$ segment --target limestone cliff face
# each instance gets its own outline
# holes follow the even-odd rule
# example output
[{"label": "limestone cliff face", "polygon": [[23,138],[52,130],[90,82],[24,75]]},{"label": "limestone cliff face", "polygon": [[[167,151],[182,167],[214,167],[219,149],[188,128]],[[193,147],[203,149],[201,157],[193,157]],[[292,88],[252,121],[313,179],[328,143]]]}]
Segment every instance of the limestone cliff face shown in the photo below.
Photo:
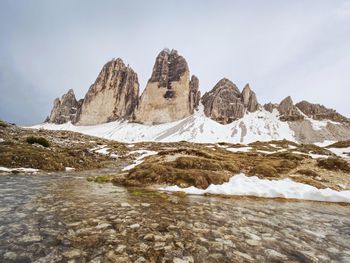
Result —
[{"label": "limestone cliff face", "polygon": [[300,102],[295,105],[307,116],[317,120],[330,120],[338,122],[350,122],[350,119],[349,119],[342,115],[338,113],[333,109],[326,108],[325,106],[318,104],[313,104],[309,102],[305,101]]},{"label": "limestone cliff face", "polygon": [[255,92],[252,91],[249,85],[250,84],[246,84],[242,92],[242,98],[244,106],[249,112],[255,112],[258,108],[258,103]]},{"label": "limestone cliff face", "polygon": [[149,80],[140,100],[138,107],[135,112],[135,121],[146,124],[157,124],[170,122],[182,119],[192,114],[195,108],[198,106],[200,94],[198,90],[198,79],[193,75],[190,81],[190,74],[186,60],[174,50],[170,51],[166,49],[159,53],[156,59],[151,78]]},{"label": "limestone cliff face", "polygon": [[189,85],[190,90],[189,99],[190,112],[192,115],[197,108],[198,108],[200,100],[201,94],[199,90],[199,82],[198,78],[194,75],[192,75]]},{"label": "limestone cliff face", "polygon": [[61,99],[57,98],[54,101],[54,103],[53,108],[50,115],[47,120],[49,122],[59,124],[65,123],[70,121],[74,122],[79,105],[77,101],[73,90],[71,88],[67,93],[62,96]]},{"label": "limestone cliff face", "polygon": [[258,104],[255,93],[251,90],[248,84],[244,88],[242,94],[236,85],[228,79],[224,78],[218,82],[210,92],[205,93],[202,98],[202,102],[204,106],[204,111],[205,115],[218,122],[222,124],[227,124],[232,122],[244,116],[246,110],[250,112],[255,112],[258,108]]},{"label": "limestone cliff face", "polygon": [[91,86],[84,99],[76,119],[78,125],[93,125],[107,122],[119,119],[132,119],[134,110],[138,103],[139,85],[137,74],[128,66],[126,66],[120,58],[111,61],[105,64],[94,84]]}]

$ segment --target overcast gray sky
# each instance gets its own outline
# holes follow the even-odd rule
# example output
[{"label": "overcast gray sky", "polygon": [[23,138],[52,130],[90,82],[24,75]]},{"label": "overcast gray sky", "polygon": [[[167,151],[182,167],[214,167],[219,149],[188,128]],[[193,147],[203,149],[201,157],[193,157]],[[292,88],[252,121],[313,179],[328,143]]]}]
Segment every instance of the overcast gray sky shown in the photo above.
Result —
[{"label": "overcast gray sky", "polygon": [[192,74],[198,75],[202,93],[212,88],[219,79],[226,76],[241,88],[248,82],[256,93],[260,103],[280,101],[289,94],[295,102],[304,99],[334,108],[350,118],[350,1],[343,0],[239,1],[151,1],[130,1],[26,0],[0,0],[0,119],[21,124],[40,123],[49,113],[54,99],[73,87],[78,99],[82,98],[106,62],[115,57],[120,57],[137,72],[142,90],[150,76],[156,55],[165,47],[177,49],[186,59]]}]

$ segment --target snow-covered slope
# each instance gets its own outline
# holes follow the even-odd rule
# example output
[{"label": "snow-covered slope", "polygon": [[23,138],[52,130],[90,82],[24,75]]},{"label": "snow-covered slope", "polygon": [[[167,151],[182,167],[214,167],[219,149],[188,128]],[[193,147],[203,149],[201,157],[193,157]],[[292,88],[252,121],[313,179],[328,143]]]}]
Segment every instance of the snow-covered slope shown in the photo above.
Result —
[{"label": "snow-covered slope", "polygon": [[125,142],[156,141],[163,142],[173,142],[182,140],[201,143],[227,142],[234,143],[248,143],[259,140],[264,141],[283,139],[294,141],[294,133],[289,127],[288,123],[280,121],[278,117],[279,114],[277,110],[271,113],[264,110],[260,110],[253,113],[248,113],[241,119],[227,125],[220,124],[206,117],[203,112],[203,107],[199,107],[201,108],[192,116],[176,122],[150,126],[141,124],[124,122],[117,121],[93,126],[75,126],[69,123],[58,125],[56,124],[46,123],[33,126],[30,128],[41,128],[53,130],[67,130],[109,139]]}]

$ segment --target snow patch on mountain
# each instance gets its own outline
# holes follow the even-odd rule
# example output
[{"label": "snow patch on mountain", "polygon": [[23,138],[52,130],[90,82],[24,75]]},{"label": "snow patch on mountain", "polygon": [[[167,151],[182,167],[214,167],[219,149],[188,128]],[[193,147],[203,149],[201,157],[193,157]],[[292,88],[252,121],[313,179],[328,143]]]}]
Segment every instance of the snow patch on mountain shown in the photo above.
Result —
[{"label": "snow patch on mountain", "polygon": [[231,143],[249,143],[257,140],[266,141],[284,139],[295,141],[294,137],[294,133],[289,127],[288,123],[279,120],[279,114],[276,109],[271,113],[264,110],[260,110],[253,113],[247,113],[244,117],[229,124],[223,125],[206,117],[203,111],[203,106],[201,105],[198,111],[194,114],[182,120],[165,124],[153,125],[148,125],[118,121],[91,126],[76,126],[70,123],[61,124],[61,125],[49,123],[39,124],[29,128],[56,130],[67,130],[104,138],[125,142],[157,141],[162,142],[174,142],[183,140],[192,142],[201,143],[230,142]]}]

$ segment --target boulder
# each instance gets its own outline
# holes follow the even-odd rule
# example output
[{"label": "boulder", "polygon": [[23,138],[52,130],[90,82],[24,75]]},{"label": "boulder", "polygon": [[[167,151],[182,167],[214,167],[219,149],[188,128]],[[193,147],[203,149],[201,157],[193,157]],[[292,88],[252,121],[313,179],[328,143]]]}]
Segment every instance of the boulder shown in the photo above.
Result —
[{"label": "boulder", "polygon": [[64,123],[69,122],[69,121],[74,122],[79,105],[77,101],[73,90],[71,88],[67,93],[62,96],[61,99],[57,98],[55,99],[53,104],[53,108],[50,115],[47,119],[48,122],[53,123],[60,124]]},{"label": "boulder", "polygon": [[93,125],[123,119],[133,119],[134,110],[138,104],[139,88],[139,84],[137,75],[131,67],[125,65],[121,58],[117,58],[112,60],[105,64],[95,82],[90,88],[85,96],[76,119],[77,125]]},{"label": "boulder", "polygon": [[327,108],[325,106],[318,104],[314,104],[306,101],[302,101],[296,104],[296,106],[307,116],[317,120],[331,120],[337,122],[350,122],[350,120],[344,116],[338,113],[333,109]]},{"label": "boulder", "polygon": [[157,124],[171,122],[179,120],[189,116],[193,113],[199,102],[198,79],[193,75],[190,81],[190,72],[186,60],[175,50],[169,51],[168,49],[164,49],[157,57],[153,69],[152,74],[142,95],[139,104],[135,113],[135,121],[140,123],[149,124]]}]

